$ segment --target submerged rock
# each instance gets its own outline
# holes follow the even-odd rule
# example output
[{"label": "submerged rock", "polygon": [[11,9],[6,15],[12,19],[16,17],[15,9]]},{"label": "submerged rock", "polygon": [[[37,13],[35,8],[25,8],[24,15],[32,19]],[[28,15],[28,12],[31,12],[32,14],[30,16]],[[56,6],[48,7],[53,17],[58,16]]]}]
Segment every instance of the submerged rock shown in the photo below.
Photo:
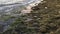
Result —
[{"label": "submerged rock", "polygon": [[[32,8],[31,10],[31,8],[34,6],[37,6],[35,4],[37,3],[38,6],[38,2],[39,3],[43,0],[22,0],[24,1],[18,0],[0,0],[0,15],[1,13],[0,22],[1,26],[2,25],[0,29],[1,32],[3,32],[7,31],[10,27],[10,25],[14,22],[16,18],[18,18],[22,15],[27,13],[31,13]],[[26,7],[26,11],[25,9]],[[12,16],[14,17],[11,17]]]}]

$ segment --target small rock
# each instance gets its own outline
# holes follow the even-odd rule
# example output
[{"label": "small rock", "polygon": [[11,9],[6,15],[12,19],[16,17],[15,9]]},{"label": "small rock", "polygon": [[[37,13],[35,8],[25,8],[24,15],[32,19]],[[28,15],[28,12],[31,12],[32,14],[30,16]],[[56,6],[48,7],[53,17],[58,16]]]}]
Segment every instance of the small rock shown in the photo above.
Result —
[{"label": "small rock", "polygon": [[47,9],[47,7],[44,8]]}]

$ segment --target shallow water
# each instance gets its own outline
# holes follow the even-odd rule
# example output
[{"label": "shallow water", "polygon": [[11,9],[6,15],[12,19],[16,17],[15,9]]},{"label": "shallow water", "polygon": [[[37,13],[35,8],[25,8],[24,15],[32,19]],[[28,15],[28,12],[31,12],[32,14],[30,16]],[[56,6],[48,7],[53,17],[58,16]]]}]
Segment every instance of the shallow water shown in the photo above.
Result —
[{"label": "shallow water", "polygon": [[[26,6],[32,3],[35,3],[39,1],[43,1],[41,0],[22,0],[24,1],[18,0],[0,0],[0,15],[8,13],[9,15],[9,13],[14,11],[14,12],[18,10],[22,10],[20,9],[27,7]],[[9,20],[2,22],[4,21],[0,21],[0,25],[2,25],[1,29],[0,27],[0,33],[2,31],[6,31],[9,26],[14,20],[14,18],[12,19],[7,19]],[[24,7],[24,6],[25,6],[25,7]]]}]

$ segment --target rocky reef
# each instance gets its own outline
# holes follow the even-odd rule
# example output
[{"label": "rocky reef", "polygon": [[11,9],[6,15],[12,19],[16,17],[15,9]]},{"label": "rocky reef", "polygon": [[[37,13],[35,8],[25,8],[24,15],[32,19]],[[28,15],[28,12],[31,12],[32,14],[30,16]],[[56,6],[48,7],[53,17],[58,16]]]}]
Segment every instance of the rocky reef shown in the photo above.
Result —
[{"label": "rocky reef", "polygon": [[45,0],[43,1],[41,2],[43,3],[39,3],[38,6],[35,6],[30,9],[32,9],[31,13],[28,13],[24,15],[22,15],[15,20],[17,21],[13,21],[15,22],[11,24],[9,29],[6,31],[0,34],[60,34],[60,0]]}]

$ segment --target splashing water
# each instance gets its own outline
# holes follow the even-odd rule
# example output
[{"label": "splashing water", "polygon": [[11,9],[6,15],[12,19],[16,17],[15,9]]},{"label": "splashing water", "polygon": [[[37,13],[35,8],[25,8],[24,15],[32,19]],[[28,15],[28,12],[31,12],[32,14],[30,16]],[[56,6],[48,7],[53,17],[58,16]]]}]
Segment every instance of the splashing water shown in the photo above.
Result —
[{"label": "splashing water", "polygon": [[[0,0],[0,13],[12,12],[11,11],[14,11],[14,10],[17,11],[18,9],[21,9],[24,8],[24,6],[31,4],[31,3],[38,3],[38,1],[40,2],[44,0]],[[19,8],[20,7],[20,8]]]}]

